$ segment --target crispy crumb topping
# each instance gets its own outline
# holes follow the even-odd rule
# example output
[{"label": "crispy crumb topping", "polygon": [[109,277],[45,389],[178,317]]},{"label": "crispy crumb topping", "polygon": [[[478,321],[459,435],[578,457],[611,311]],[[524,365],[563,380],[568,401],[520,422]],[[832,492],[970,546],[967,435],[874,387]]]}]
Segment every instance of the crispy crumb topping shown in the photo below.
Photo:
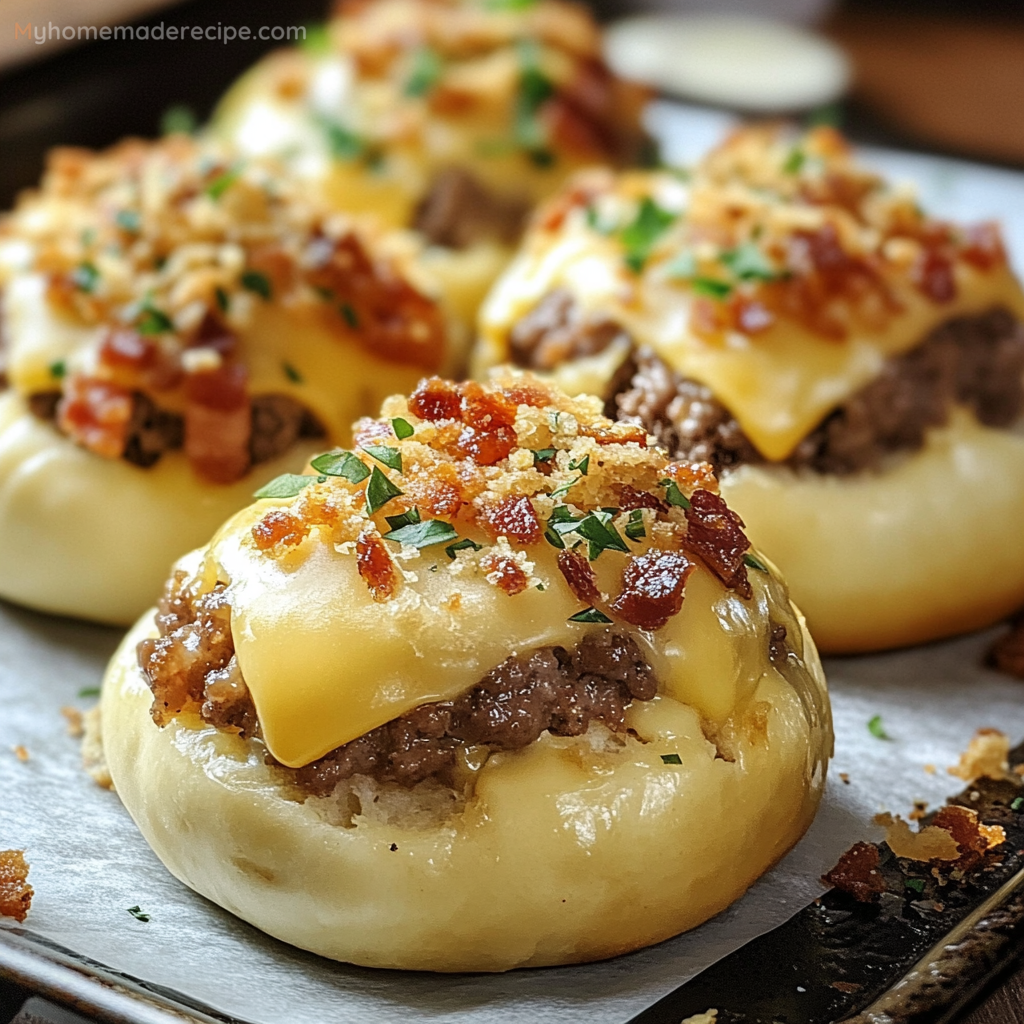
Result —
[{"label": "crispy crumb topping", "polygon": [[1,850],[0,855],[0,916],[10,917],[21,923],[25,920],[29,911],[34,893],[32,886],[28,882],[29,866],[24,857],[24,850]]},{"label": "crispy crumb topping", "polygon": [[1009,777],[1009,760],[1010,744],[1009,737],[999,730],[992,728],[984,728],[978,730],[971,740],[967,749],[960,756],[958,764],[949,768],[948,773],[964,780],[969,783],[981,778],[1001,779]]},{"label": "crispy crumb topping", "polygon": [[[360,574],[376,601],[388,601],[402,584],[401,563],[428,547],[443,545],[450,573],[477,566],[488,581],[512,597],[535,585],[530,549],[546,544],[558,550],[557,564],[566,586],[586,608],[582,621],[607,622],[617,619],[645,629],[658,629],[681,609],[686,579],[698,560],[740,596],[751,596],[743,521],[724,505],[709,467],[673,463],[634,426],[613,423],[601,415],[599,400],[585,396],[573,399],[528,376],[508,374],[487,385],[424,379],[410,397],[388,399],[380,419],[360,422],[356,450],[330,452],[312,461],[317,476],[281,477],[260,494],[294,501],[269,508],[251,529],[251,544],[268,558],[290,559],[310,544],[328,544],[355,554]],[[617,595],[603,599],[592,566],[606,549],[628,555]]]}]

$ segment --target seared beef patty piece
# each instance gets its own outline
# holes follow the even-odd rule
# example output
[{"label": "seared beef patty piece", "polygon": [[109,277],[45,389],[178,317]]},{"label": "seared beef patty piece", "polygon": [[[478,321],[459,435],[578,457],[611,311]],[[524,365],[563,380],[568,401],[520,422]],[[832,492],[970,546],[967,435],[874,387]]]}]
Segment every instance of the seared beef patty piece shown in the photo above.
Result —
[{"label": "seared beef patty piece", "polygon": [[323,437],[326,432],[315,416],[301,404],[288,396],[271,394],[254,397],[251,404],[252,414],[252,431],[250,439],[250,449],[252,464],[257,465],[283,454],[301,438]]},{"label": "seared beef patty piece", "polygon": [[489,241],[513,245],[518,239],[524,226],[528,205],[524,201],[497,196],[466,170],[450,166],[437,174],[415,214],[413,227],[424,235],[430,244],[456,249],[464,249],[474,244]]}]

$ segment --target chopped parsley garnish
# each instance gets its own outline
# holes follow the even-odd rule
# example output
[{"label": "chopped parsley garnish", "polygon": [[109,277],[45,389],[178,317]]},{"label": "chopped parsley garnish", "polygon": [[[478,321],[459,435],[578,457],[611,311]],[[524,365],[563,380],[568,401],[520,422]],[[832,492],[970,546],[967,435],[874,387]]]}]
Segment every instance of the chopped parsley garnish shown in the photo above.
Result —
[{"label": "chopped parsley garnish", "polygon": [[67,369],[65,360],[57,360],[49,365],[49,372],[52,377],[59,380],[64,378],[66,375]]},{"label": "chopped parsley garnish", "polygon": [[445,546],[445,552],[449,559],[455,560],[457,551],[469,549],[474,551],[478,551],[482,549],[482,545],[478,544],[469,538],[463,538],[455,543]]},{"label": "chopped parsley garnish", "polygon": [[358,315],[352,305],[346,302],[339,304],[339,311],[349,327],[353,329],[357,329],[360,323]]},{"label": "chopped parsley garnish", "polygon": [[275,478],[256,491],[253,496],[258,499],[287,498],[296,496],[307,486],[315,482],[322,482],[326,480],[326,476],[317,477],[290,473],[286,473]]},{"label": "chopped parsley garnish", "polygon": [[451,542],[457,539],[458,534],[451,524],[442,520],[428,520],[423,522],[411,523],[393,530],[383,535],[386,540],[422,548],[438,544]]},{"label": "chopped parsley garnish", "polygon": [[368,152],[366,140],[356,133],[327,117],[320,116],[315,119],[324,133],[331,155],[337,159],[344,160],[355,160],[366,156]]},{"label": "chopped parsley garnish", "polygon": [[553,448],[546,448],[533,451],[534,465],[550,462],[554,457],[556,455],[557,449]]},{"label": "chopped parsley garnish", "polygon": [[392,516],[384,516],[391,530],[396,530],[408,525],[421,522],[421,516],[419,510],[414,507],[403,513]]},{"label": "chopped parsley garnish", "polygon": [[304,378],[300,372],[290,363],[286,361],[282,363],[283,371],[288,380],[296,384],[304,384]]},{"label": "chopped parsley garnish", "polygon": [[923,893],[925,886],[925,880],[918,878],[905,879],[905,887],[911,890],[919,895]]},{"label": "chopped parsley garnish", "polygon": [[407,97],[422,97],[428,94],[435,86],[443,73],[443,65],[440,57],[435,50],[425,46],[420,48],[414,53],[409,76],[405,83],[404,92]]},{"label": "chopped parsley garnish", "polygon": [[881,715],[876,715],[871,718],[867,724],[868,731],[876,738],[882,740],[891,740],[891,737],[885,731]]},{"label": "chopped parsley garnish", "polygon": [[86,261],[78,265],[72,273],[71,278],[74,285],[81,291],[88,293],[93,293],[100,277],[100,273],[93,263]]},{"label": "chopped parsley garnish", "polygon": [[546,588],[543,582],[539,582],[535,585],[535,589],[541,592],[545,592]]},{"label": "chopped parsley garnish", "polygon": [[665,478],[658,482],[666,488],[666,492],[665,499],[670,505],[686,509],[690,508],[690,501],[681,491],[677,484],[669,478]]},{"label": "chopped parsley garnish", "polygon": [[574,615],[569,617],[568,622],[609,624],[612,620],[596,609],[592,607],[588,608]]},{"label": "chopped parsley garnish", "polygon": [[362,448],[372,457],[387,467],[401,473],[403,468],[401,452],[395,448],[383,445],[363,445]]},{"label": "chopped parsley garnish", "polygon": [[392,418],[392,427],[398,439],[405,439],[414,435],[414,427],[406,420],[400,417]]},{"label": "chopped parsley garnish", "polygon": [[227,293],[222,287],[219,286],[215,288],[215,297],[218,308],[222,313],[227,313],[229,308],[229,297]]},{"label": "chopped parsley garnish", "polygon": [[843,109],[839,103],[833,102],[814,109],[806,116],[805,123],[807,127],[828,126],[837,128],[841,126],[843,119]]},{"label": "chopped parsley garnish", "polygon": [[100,687],[83,687],[78,692],[78,697],[82,699],[98,697],[100,695],[101,691]]},{"label": "chopped parsley garnish", "polygon": [[241,168],[237,166],[228,169],[212,180],[206,187],[204,191],[210,198],[216,201],[220,199],[223,195],[239,178],[241,174]]},{"label": "chopped parsley garnish", "polygon": [[630,513],[627,523],[624,529],[627,537],[631,540],[638,541],[646,536],[645,528],[641,509],[634,509]]},{"label": "chopped parsley garnish", "polygon": [[645,196],[641,201],[635,220],[621,231],[620,240],[625,249],[625,263],[635,273],[639,273],[643,268],[659,236],[677,219],[677,215],[658,206],[649,196]]},{"label": "chopped parsley garnish", "polygon": [[132,234],[137,234],[140,229],[140,217],[137,211],[127,209],[119,210],[115,217],[115,223],[123,230]]},{"label": "chopped parsley garnish", "polygon": [[574,525],[574,532],[588,541],[588,558],[592,561],[598,558],[602,551],[609,549],[628,553],[628,548],[612,522],[612,515],[604,510],[597,510],[590,513]]},{"label": "chopped parsley garnish", "polygon": [[132,915],[136,919],[145,923],[149,922],[151,918],[150,914],[146,913],[141,910],[140,906],[136,905],[127,909],[127,912]]},{"label": "chopped parsley garnish", "polygon": [[691,288],[696,294],[717,300],[725,299],[733,291],[733,284],[710,277],[697,276],[690,279]]},{"label": "chopped parsley garnish", "polygon": [[746,553],[743,557],[744,564],[749,567],[765,573],[769,572],[768,568],[754,554]]},{"label": "chopped parsley garnish", "polygon": [[580,475],[561,485],[551,492],[549,496],[554,499],[565,496],[572,487],[583,479],[583,475],[581,473]]},{"label": "chopped parsley garnish", "polygon": [[521,11],[529,9],[537,4],[537,0],[484,0],[483,5],[485,9],[495,11]]},{"label": "chopped parsley garnish", "polygon": [[245,289],[259,295],[265,300],[270,300],[272,295],[272,288],[270,280],[264,273],[253,270],[246,270],[241,275],[240,282]]},{"label": "chopped parsley garnish", "polygon": [[312,54],[325,54],[329,52],[331,40],[329,31],[325,23],[315,23],[304,26],[304,35],[299,44],[301,49]]},{"label": "chopped parsley garnish", "polygon": [[767,282],[777,280],[783,275],[775,269],[757,244],[748,241],[721,254],[721,260],[739,280]]},{"label": "chopped parsley garnish", "polygon": [[803,167],[806,161],[806,156],[802,149],[798,147],[794,147],[789,152],[782,166],[783,173],[794,175],[798,174]]},{"label": "chopped parsley garnish", "polygon": [[378,467],[374,466],[366,490],[366,506],[368,515],[373,515],[394,498],[402,495],[402,492]]},{"label": "chopped parsley garnish", "polygon": [[147,300],[143,306],[136,324],[138,332],[146,337],[174,331],[174,323],[167,314],[155,307]]},{"label": "chopped parsley garnish", "polygon": [[669,754],[664,754],[660,755],[661,759],[664,764],[681,765],[682,763],[680,755],[676,753],[671,753]]},{"label": "chopped parsley garnish", "polygon": [[1016,811],[1020,811],[1024,806],[1024,797],[1019,796],[1012,801],[1010,805],[1011,810]]},{"label": "chopped parsley garnish", "polygon": [[196,129],[198,121],[194,112],[188,105],[177,104],[167,107],[160,118],[160,131],[163,136],[177,133],[190,134]]},{"label": "chopped parsley garnish", "polygon": [[358,484],[370,476],[370,470],[353,452],[344,450],[323,454],[312,460],[311,465],[317,472],[327,476],[342,477],[354,484]]},{"label": "chopped parsley garnish", "polygon": [[539,165],[545,166],[553,162],[553,156],[547,148],[547,131],[539,115],[541,107],[555,92],[554,85],[540,68],[538,47],[531,41],[522,41],[519,46],[520,62],[520,73],[513,125],[514,142]]},{"label": "chopped parsley garnish", "polygon": [[585,477],[588,473],[589,465],[589,454],[578,461],[571,461],[568,468],[571,470],[578,470]]}]

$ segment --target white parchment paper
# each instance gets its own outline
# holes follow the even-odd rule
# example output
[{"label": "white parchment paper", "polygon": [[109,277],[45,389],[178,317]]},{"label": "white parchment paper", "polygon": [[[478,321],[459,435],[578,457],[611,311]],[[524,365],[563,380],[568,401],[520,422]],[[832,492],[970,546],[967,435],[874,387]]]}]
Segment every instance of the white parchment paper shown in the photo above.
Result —
[{"label": "white parchment paper", "polygon": [[[879,837],[870,819],[882,809],[906,814],[916,799],[936,804],[963,786],[945,773],[978,727],[997,726],[1017,740],[1024,738],[1024,686],[979,667],[992,633],[884,656],[832,660],[827,664],[838,739],[825,802],[808,835],[783,862],[728,911],[693,932],[648,950],[592,966],[510,972],[500,976],[439,976],[363,969],[324,961],[269,939],[175,882],[152,854],[114,794],[101,790],[81,771],[77,740],[67,736],[62,705],[89,706],[78,690],[96,686],[119,637],[114,631],[41,616],[0,604],[0,848],[26,848],[36,895],[26,928],[118,970],[175,990],[256,1024],[378,1024],[547,1021],[569,1024],[618,1024],[746,941],[786,920],[822,891],[817,879],[855,839]],[[1024,176],[952,161],[872,151],[870,160],[896,176],[917,178],[925,205],[959,219],[1002,218],[1019,271],[1024,250]],[[652,119],[676,159],[692,158],[716,140],[730,121],[722,115],[659,104]],[[869,718],[881,714],[890,742],[877,739],[866,729]],[[152,917],[143,924],[126,911],[137,904]],[[18,744],[29,750],[24,763],[11,751]]]}]

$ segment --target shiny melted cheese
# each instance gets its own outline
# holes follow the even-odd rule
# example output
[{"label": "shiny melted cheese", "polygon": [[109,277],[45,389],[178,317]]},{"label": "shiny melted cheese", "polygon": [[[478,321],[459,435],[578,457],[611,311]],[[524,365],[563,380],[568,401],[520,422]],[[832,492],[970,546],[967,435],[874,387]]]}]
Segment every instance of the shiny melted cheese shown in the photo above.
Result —
[{"label": "shiny melted cheese", "polygon": [[[511,328],[552,290],[567,289],[583,309],[620,322],[639,345],[648,345],[677,372],[706,384],[732,413],[756,447],[768,460],[783,460],[823,418],[877,376],[886,359],[906,352],[919,344],[930,331],[951,318],[982,312],[1002,304],[1024,321],[1024,292],[1008,267],[984,273],[962,263],[956,265],[957,298],[939,305],[905,284],[896,294],[905,310],[880,330],[855,327],[845,341],[826,340],[792,321],[782,320],[754,337],[731,332],[723,341],[708,341],[689,328],[693,296],[684,283],[647,272],[639,279],[624,268],[619,243],[572,225],[555,238],[537,237],[518,255],[490,295],[481,312],[481,338],[473,367],[476,374],[508,360],[508,338]],[[575,371],[569,369],[567,377],[555,376],[561,386],[571,385]]]},{"label": "shiny melted cheese", "polygon": [[[233,637],[239,665],[253,697],[268,748],[285,766],[298,767],[422,704],[458,697],[511,655],[554,644],[572,648],[586,633],[602,627],[566,621],[580,609],[557,569],[554,550],[545,544],[529,549],[535,577],[546,585],[511,597],[493,585],[471,563],[452,566],[439,546],[403,562],[407,580],[392,600],[376,604],[358,573],[354,553],[336,550],[311,538],[279,561],[254,549],[250,527],[276,503],[262,502],[236,515],[210,544],[202,572],[210,586],[216,577],[229,582]],[[631,631],[658,676],[662,693],[693,706],[710,721],[723,721],[768,671],[769,608],[782,622],[792,615],[774,580],[754,572],[755,598],[744,602],[699,566],[689,578],[682,611],[654,634],[618,625]],[[625,557],[607,550],[595,564],[601,589],[616,591]]]}]

